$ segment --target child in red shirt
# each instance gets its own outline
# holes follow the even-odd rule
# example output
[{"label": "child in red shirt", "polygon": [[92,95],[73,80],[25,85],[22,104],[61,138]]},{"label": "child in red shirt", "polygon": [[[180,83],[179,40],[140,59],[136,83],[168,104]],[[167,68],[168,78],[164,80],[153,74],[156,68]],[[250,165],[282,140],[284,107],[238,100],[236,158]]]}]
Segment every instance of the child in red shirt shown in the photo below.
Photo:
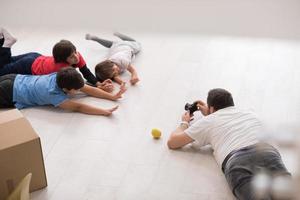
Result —
[{"label": "child in red shirt", "polygon": [[[17,41],[9,32],[2,28],[0,31],[0,76],[7,74],[22,74],[43,75],[48,74],[59,71],[62,68],[70,66],[78,68],[86,80],[90,83],[108,92],[112,92],[113,86],[111,80],[107,80],[101,83],[97,79],[91,72],[86,65],[86,63],[81,54],[77,51],[75,46],[71,42],[67,40],[62,40],[54,45],[52,52],[53,56],[44,56],[38,53],[34,52],[24,54],[17,56],[11,56],[11,46]],[[1,40],[1,36],[3,37]]]}]

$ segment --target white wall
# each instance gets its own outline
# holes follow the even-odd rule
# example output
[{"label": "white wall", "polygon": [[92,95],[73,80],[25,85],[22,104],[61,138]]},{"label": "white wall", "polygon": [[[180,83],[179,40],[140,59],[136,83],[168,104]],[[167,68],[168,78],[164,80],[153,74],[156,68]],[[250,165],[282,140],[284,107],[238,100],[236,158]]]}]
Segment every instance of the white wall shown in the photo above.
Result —
[{"label": "white wall", "polygon": [[7,27],[15,26],[19,28],[36,28],[49,29],[68,28],[72,29],[129,30],[138,30],[150,32],[182,32],[208,34],[219,34],[248,36],[269,37],[299,38],[300,34],[300,0],[129,0],[125,1],[119,0],[84,0],[80,1],[68,0],[1,0],[0,25]]}]

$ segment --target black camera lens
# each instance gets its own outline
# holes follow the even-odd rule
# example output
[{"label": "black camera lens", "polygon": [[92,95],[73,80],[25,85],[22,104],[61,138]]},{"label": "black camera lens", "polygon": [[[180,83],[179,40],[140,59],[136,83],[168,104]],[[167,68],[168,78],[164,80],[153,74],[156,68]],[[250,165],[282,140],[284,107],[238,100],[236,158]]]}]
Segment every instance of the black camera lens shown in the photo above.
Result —
[{"label": "black camera lens", "polygon": [[196,102],[192,104],[186,103],[184,108],[187,112],[188,110],[191,115],[196,111],[198,110],[197,103],[198,102]]},{"label": "black camera lens", "polygon": [[191,106],[191,104],[187,103],[186,102],[184,109],[187,111],[189,111],[189,109]]}]

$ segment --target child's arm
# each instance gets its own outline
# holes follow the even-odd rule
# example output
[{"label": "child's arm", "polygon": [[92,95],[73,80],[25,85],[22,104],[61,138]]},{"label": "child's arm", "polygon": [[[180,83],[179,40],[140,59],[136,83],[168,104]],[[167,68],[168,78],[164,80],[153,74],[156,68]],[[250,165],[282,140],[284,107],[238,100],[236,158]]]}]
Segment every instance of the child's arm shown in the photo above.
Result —
[{"label": "child's arm", "polygon": [[133,85],[137,83],[138,81],[139,83],[139,77],[138,79],[137,73],[133,66],[131,65],[129,65],[127,69],[131,74],[131,75],[130,83]]},{"label": "child's arm", "polygon": [[113,84],[110,82],[106,81],[102,82],[102,83],[97,80],[97,79],[91,72],[87,67],[85,64],[83,67],[79,68],[80,71],[86,80],[92,84],[97,86],[99,88],[107,92],[112,92],[114,88]]},{"label": "child's arm", "polygon": [[113,77],[113,80],[120,85],[124,84],[125,82],[119,77],[121,76],[117,76]]},{"label": "child's arm", "polygon": [[112,114],[118,107],[119,106],[116,106],[110,109],[105,109],[99,108],[89,105],[74,101],[70,100],[66,100],[66,101],[59,105],[60,108],[71,111],[76,112],[78,112],[93,115],[101,115],[108,116]]},{"label": "child's arm", "polygon": [[126,91],[125,84],[122,84],[120,87],[120,91],[115,94],[113,94],[106,92],[103,90],[99,88],[93,87],[85,84],[80,90],[85,93],[89,95],[94,97],[106,99],[113,100],[113,101],[117,100],[122,97],[122,94]]}]

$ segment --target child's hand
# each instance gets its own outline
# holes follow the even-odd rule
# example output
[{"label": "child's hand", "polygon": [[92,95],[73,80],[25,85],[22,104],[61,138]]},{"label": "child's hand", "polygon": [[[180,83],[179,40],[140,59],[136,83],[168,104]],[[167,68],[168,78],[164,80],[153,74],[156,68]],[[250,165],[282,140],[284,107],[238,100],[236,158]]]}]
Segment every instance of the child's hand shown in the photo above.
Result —
[{"label": "child's hand", "polygon": [[117,93],[113,96],[113,100],[116,100],[122,97],[122,94],[126,92],[125,91],[128,89],[125,87],[125,83],[121,83],[123,84],[120,86],[120,89],[118,93]]},{"label": "child's hand", "polygon": [[120,90],[124,90],[124,88],[126,92],[126,82],[122,82],[121,87],[120,85]]},{"label": "child's hand", "polygon": [[110,79],[106,79],[106,80],[101,83],[101,84],[105,85],[106,84],[112,84],[114,82]]},{"label": "child's hand", "polygon": [[113,85],[111,80],[110,79],[106,79],[108,80],[103,81],[100,86],[96,86],[99,88],[107,92],[111,93],[114,89],[114,85]]},{"label": "child's hand", "polygon": [[139,78],[137,76],[133,76],[130,80],[130,82],[133,86],[134,85],[138,82],[139,82]]},{"label": "child's hand", "polygon": [[110,109],[105,110],[105,111],[103,115],[108,116],[110,116],[114,111],[118,109],[118,106],[116,106]]},{"label": "child's hand", "polygon": [[97,86],[97,88],[98,88],[110,93],[114,90],[114,86],[112,84],[110,85]]}]

